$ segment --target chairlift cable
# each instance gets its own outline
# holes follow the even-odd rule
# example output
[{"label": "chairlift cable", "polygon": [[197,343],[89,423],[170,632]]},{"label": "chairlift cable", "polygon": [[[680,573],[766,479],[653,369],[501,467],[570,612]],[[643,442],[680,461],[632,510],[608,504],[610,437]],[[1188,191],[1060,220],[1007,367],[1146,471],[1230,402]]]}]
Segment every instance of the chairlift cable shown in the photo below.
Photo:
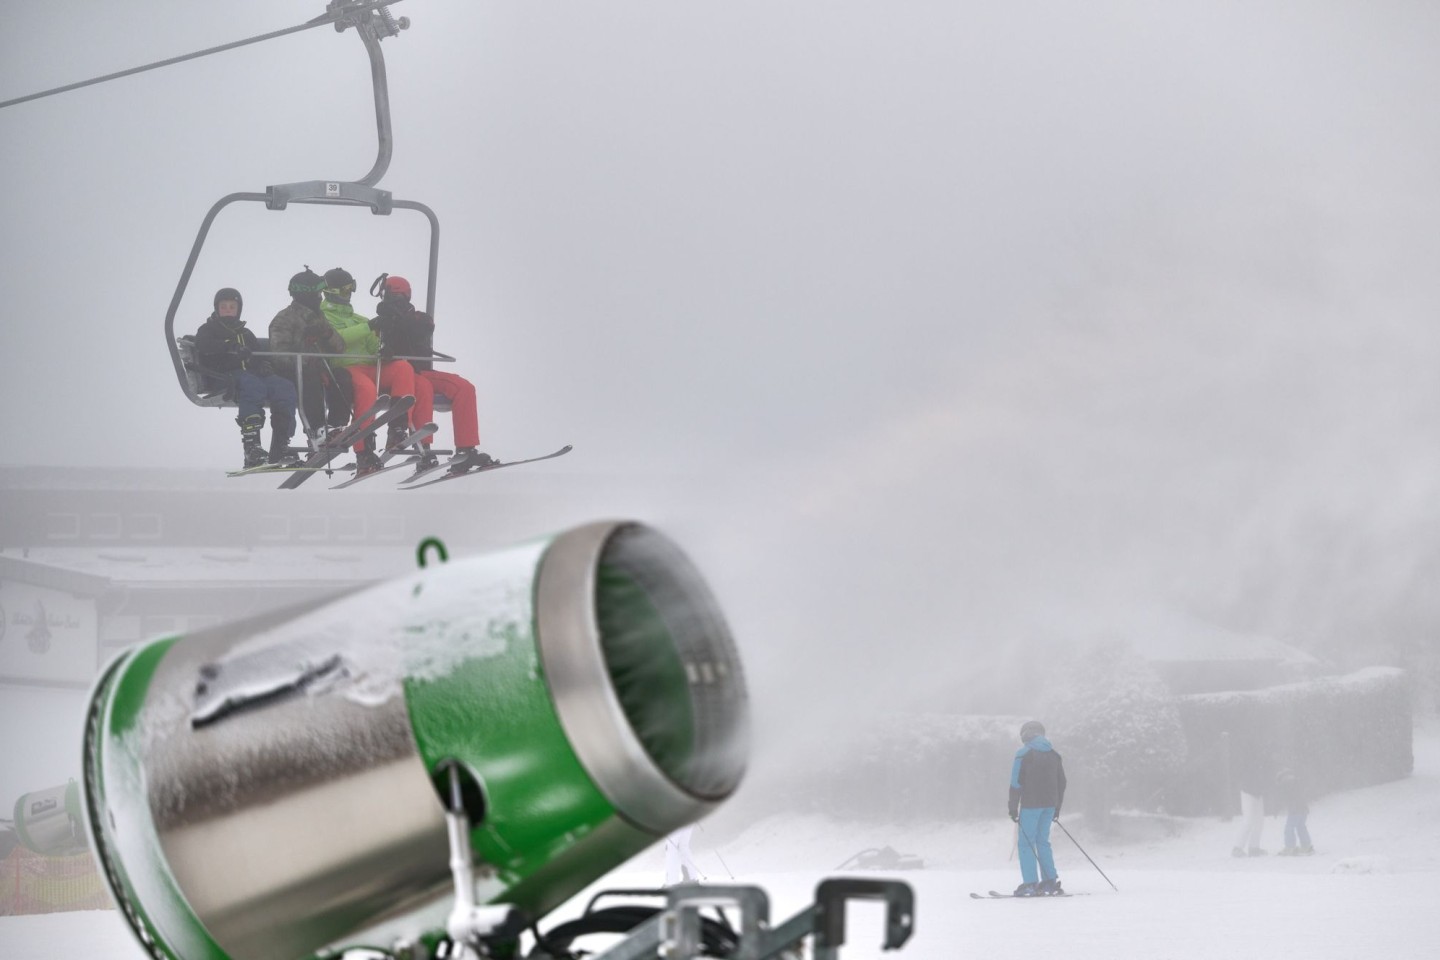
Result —
[{"label": "chairlift cable", "polygon": [[132,75],[295,33],[337,22],[354,14],[388,6],[404,0],[373,0],[371,2],[331,11],[305,23],[140,66],[0,102],[0,109]]}]

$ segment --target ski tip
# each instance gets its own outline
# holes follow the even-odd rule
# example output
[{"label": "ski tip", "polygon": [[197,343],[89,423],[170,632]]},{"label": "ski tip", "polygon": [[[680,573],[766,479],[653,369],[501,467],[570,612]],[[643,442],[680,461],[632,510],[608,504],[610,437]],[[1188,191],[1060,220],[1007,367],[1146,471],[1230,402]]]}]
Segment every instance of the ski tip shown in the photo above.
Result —
[{"label": "ski tip", "polygon": [[986,896],[972,891],[969,895],[972,899],[982,900],[987,898]]}]

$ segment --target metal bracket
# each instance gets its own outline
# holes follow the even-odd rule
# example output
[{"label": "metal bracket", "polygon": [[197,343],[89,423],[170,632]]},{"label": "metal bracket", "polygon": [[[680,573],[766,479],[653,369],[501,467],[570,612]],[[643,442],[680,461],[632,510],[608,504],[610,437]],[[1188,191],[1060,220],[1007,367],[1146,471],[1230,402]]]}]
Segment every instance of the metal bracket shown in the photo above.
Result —
[{"label": "metal bracket", "polygon": [[369,206],[375,215],[389,215],[393,208],[392,192],[357,182],[315,180],[267,186],[266,208],[272,210],[284,210],[289,202],[334,202]]},{"label": "metal bracket", "polygon": [[772,929],[769,924],[768,894],[760,887],[683,884],[667,889],[667,909],[633,930],[624,940],[598,955],[593,960],[693,960],[701,954],[700,911],[702,907],[740,907],[739,945],[731,955],[732,960],[770,960],[797,956],[800,943],[813,936],[813,960],[836,960],[845,941],[845,903],[850,900],[882,900],[886,905],[886,928],[883,950],[900,949],[914,931],[914,893],[905,882],[839,878],[822,881],[817,888],[816,902]]},{"label": "metal bracket", "polygon": [[760,960],[760,941],[769,924],[769,901],[764,889],[752,886],[735,886],[686,883],[670,887],[667,892],[667,909],[661,916],[661,941],[657,954],[664,960],[687,960],[698,955],[701,947],[700,924],[700,910],[707,906],[735,906],[740,910],[740,942],[730,960]]},{"label": "metal bracket", "polygon": [[832,960],[845,941],[845,905],[847,900],[882,900],[886,906],[886,927],[883,950],[899,949],[910,937],[914,928],[914,897],[912,888],[906,882],[844,878],[823,880],[817,887],[816,897],[818,912],[816,918],[814,960]]}]

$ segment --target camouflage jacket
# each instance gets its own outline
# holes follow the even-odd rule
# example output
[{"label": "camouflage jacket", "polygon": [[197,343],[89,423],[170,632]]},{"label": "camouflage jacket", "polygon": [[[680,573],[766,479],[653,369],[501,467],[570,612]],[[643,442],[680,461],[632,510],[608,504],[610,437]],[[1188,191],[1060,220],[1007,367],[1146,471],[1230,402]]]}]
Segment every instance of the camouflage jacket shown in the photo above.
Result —
[{"label": "camouflage jacket", "polygon": [[340,354],[345,352],[345,342],[321,313],[297,302],[293,302],[274,316],[269,327],[269,350],[280,352],[303,352]]}]

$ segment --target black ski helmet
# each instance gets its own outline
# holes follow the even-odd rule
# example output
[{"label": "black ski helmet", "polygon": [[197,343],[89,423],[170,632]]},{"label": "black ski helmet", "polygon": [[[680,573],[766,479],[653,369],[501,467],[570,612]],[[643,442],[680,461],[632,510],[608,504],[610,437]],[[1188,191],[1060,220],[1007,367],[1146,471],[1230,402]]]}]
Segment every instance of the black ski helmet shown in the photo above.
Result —
[{"label": "black ski helmet", "polygon": [[288,285],[288,292],[293,295],[301,293],[310,293],[319,294],[326,286],[325,279],[306,266],[305,270],[292,276]]},{"label": "black ski helmet", "polygon": [[342,268],[336,268],[328,269],[323,278],[325,286],[324,293],[326,299],[334,302],[349,303],[351,295],[356,288],[355,280],[351,274]]},{"label": "black ski helmet", "polygon": [[236,301],[238,306],[237,313],[237,319],[243,312],[243,298],[238,290],[234,288],[226,287],[218,290],[215,294],[212,303],[212,307],[218,311],[218,303],[224,300],[232,300]]},{"label": "black ski helmet", "polygon": [[1045,729],[1042,723],[1035,720],[1031,720],[1024,723],[1020,730],[1020,737],[1023,743],[1028,743],[1034,739],[1045,735]]}]

